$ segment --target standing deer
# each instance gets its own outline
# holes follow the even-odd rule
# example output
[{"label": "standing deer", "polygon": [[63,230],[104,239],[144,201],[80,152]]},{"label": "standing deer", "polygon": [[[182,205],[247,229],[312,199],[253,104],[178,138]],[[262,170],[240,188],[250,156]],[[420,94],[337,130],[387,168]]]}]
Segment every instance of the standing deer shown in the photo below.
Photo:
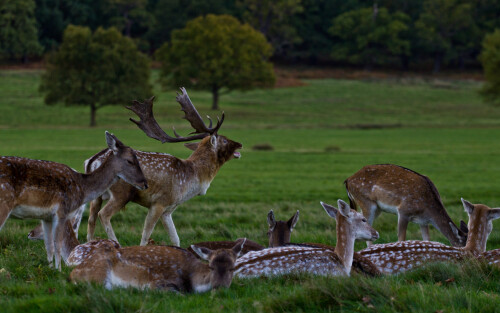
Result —
[{"label": "standing deer", "polygon": [[319,247],[295,246],[287,246],[274,248],[270,248],[259,251],[249,252],[236,261],[235,269],[235,275],[242,277],[249,277],[281,275],[291,273],[310,273],[320,275],[329,275],[333,276],[340,275],[350,275],[354,251],[354,243],[356,239],[369,240],[376,240],[379,236],[377,232],[368,224],[366,219],[359,213],[350,209],[348,204],[341,200],[338,201],[339,210],[321,201],[321,204],[329,216],[337,220],[336,230],[337,236],[337,244],[334,251]]},{"label": "standing deer", "polygon": [[[83,204],[73,213],[71,217],[67,217],[71,220],[71,225],[76,238],[78,238],[78,231],[81,221],[84,212],[87,204]],[[44,236],[43,227],[41,222],[38,226],[31,230],[28,234],[28,239],[33,240],[43,240]]]},{"label": "standing deer", "polygon": [[479,204],[472,204],[462,198],[463,207],[469,216],[469,220],[468,224],[469,230],[468,238],[465,247],[458,247],[448,246],[437,242],[425,241],[404,241],[386,244],[376,244],[358,252],[361,255],[369,259],[385,274],[397,274],[431,262],[442,261],[455,261],[460,260],[466,257],[481,257],[485,250],[488,237],[492,230],[492,221],[500,217],[500,208],[491,209],[485,205]]},{"label": "standing deer", "polygon": [[382,212],[397,214],[398,218],[398,241],[404,241],[406,237],[407,224],[411,221],[420,225],[423,240],[429,240],[429,229],[427,225],[431,224],[439,230],[450,242],[454,246],[464,246],[467,239],[467,230],[465,223],[461,220],[461,229],[457,228],[447,213],[436,188],[429,178],[406,168],[391,164],[367,165],[353,175],[346,179],[344,183],[353,209],[360,207],[364,215],[372,226],[376,217]]},{"label": "standing deer", "polygon": [[222,287],[229,287],[232,281],[235,261],[239,256],[246,240],[241,238],[232,248],[213,250],[193,245],[191,247],[202,259],[207,260],[208,264],[200,261],[190,252],[182,248],[171,246],[149,246],[115,247],[109,244],[95,246],[95,241],[82,245],[80,249],[75,249],[69,259],[72,263],[77,265],[70,275],[72,281],[84,281],[102,283],[109,289],[115,286],[120,287],[129,287],[170,290],[180,292],[205,292],[212,289]]},{"label": "standing deer", "polygon": [[83,204],[94,199],[99,196],[119,178],[139,189],[147,188],[146,181],[133,150],[122,143],[113,135],[106,132],[106,140],[110,151],[110,156],[100,167],[90,174],[81,174],[60,163],[15,157],[0,157],[0,213],[0,230],[10,215],[23,219],[33,218],[42,220],[44,238],[49,264],[55,259],[55,268],[60,269],[61,249],[66,221],[70,215]]},{"label": "standing deer", "polygon": [[[194,151],[188,159],[182,160],[170,155],[158,153],[135,151],[141,167],[148,181],[149,189],[140,191],[118,180],[109,190],[109,200],[101,211],[102,197],[98,198],[90,204],[87,239],[91,241],[94,237],[96,219],[98,215],[105,229],[109,239],[117,240],[110,221],[111,217],[121,209],[130,201],[137,203],[149,209],[145,222],[140,245],[146,245],[157,222],[161,218],[173,244],[179,247],[180,243],[172,218],[172,214],[177,206],[197,195],[204,195],[222,165],[233,158],[240,158],[241,154],[235,150],[242,148],[241,144],[231,140],[217,133],[224,120],[224,114],[213,129],[211,119],[208,128],[204,123],[191,101],[185,89],[181,88],[182,94],[178,94],[176,98],[185,113],[185,117],[195,130],[195,134],[187,137],[181,137],[174,131],[175,137],[168,136],[159,126],[154,118],[152,109],[154,97],[142,103],[137,101],[129,108],[140,117],[140,121],[131,120],[150,137],[165,142],[182,142],[201,139],[200,143],[190,143],[185,145]],[[91,172],[109,157],[111,152],[106,149],[86,161],[86,171]]]}]

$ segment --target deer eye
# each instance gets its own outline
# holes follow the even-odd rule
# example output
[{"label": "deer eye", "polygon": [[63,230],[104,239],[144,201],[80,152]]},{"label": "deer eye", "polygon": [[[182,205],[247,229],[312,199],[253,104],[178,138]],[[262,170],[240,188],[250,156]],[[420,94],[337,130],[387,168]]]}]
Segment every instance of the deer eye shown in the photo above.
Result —
[{"label": "deer eye", "polygon": [[365,222],[366,224],[367,221],[365,217],[364,219],[363,217],[362,222]]},{"label": "deer eye", "polygon": [[227,140],[225,139],[223,139],[223,143],[226,144],[227,144]]}]

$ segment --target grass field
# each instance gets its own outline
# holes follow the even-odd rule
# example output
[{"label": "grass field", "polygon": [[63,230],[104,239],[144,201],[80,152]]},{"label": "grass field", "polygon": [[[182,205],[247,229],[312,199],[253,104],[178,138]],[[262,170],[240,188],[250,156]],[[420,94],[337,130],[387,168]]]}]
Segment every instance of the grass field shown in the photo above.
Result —
[{"label": "grass field", "polygon": [[[242,158],[224,165],[205,196],[192,199],[178,208],[173,216],[183,248],[197,241],[236,239],[245,236],[266,245],[266,213],[273,208],[277,219],[288,219],[296,210],[300,210],[300,219],[292,236],[293,242],[314,242],[335,244],[335,221],[327,217],[318,201],[335,204],[338,198],[348,200],[342,182],[365,164],[395,163],[429,176],[437,186],[447,209],[455,223],[467,218],[459,198],[500,208],[500,109],[483,104],[477,93],[479,83],[455,81],[447,83],[444,89],[424,81],[357,81],[324,79],[306,81],[307,86],[227,94],[220,100],[227,117],[220,133],[243,143]],[[67,281],[70,267],[58,272],[48,267],[43,242],[28,241],[26,234],[39,222],[9,219],[0,232],[0,305],[2,312],[133,312],[167,311],[171,312],[346,311],[378,312],[382,311],[451,312],[500,311],[500,270],[480,264],[434,264],[403,275],[370,279],[357,275],[347,278],[321,278],[310,276],[292,276],[273,279],[234,280],[231,288],[198,295],[183,296],[164,292],[123,289],[105,290],[102,286],[83,284],[73,285]],[[104,130],[112,131],[125,143],[139,150],[165,152],[184,158],[190,154],[181,144],[161,144],[147,137],[128,120],[132,113],[119,106],[106,107],[98,112],[98,128],[88,128],[89,114],[85,107],[45,106],[37,90],[40,71],[0,71],[0,154],[58,161],[82,171],[84,160],[105,147]],[[113,217],[112,223],[121,245],[138,245],[147,209],[129,203],[126,209]],[[183,135],[189,130],[175,101],[175,91],[163,91],[156,87],[155,115],[166,130],[173,126]],[[381,235],[379,243],[396,241],[396,215],[379,216],[374,225]],[[211,97],[209,93],[188,91],[193,101],[202,113],[217,114],[209,111]],[[487,249],[500,248],[500,222],[496,221]],[[151,238],[160,243],[170,243],[167,234],[160,222]],[[418,226],[410,223],[408,239],[421,239]],[[431,239],[448,243],[444,237],[431,227]],[[252,150],[255,144],[270,144],[273,151]],[[78,237],[86,238],[86,213]],[[105,233],[99,222],[96,235],[105,238]],[[366,244],[357,243],[358,250]]]}]

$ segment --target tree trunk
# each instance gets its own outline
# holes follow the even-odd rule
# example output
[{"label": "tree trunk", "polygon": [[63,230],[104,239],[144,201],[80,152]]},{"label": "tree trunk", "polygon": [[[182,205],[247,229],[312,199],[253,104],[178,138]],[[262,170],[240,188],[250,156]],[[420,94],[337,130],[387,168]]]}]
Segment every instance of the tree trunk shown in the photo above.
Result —
[{"label": "tree trunk", "polygon": [[218,102],[219,98],[219,90],[220,88],[216,86],[213,86],[212,89],[212,95],[213,99],[212,106],[212,110],[219,110]]},{"label": "tree trunk", "polygon": [[90,111],[91,115],[90,126],[92,127],[96,126],[96,111],[97,109],[94,103],[93,102],[90,106],[91,112]]},{"label": "tree trunk", "polygon": [[442,62],[442,55],[439,53],[437,53],[434,59],[434,64],[433,73],[438,73],[440,71]]}]

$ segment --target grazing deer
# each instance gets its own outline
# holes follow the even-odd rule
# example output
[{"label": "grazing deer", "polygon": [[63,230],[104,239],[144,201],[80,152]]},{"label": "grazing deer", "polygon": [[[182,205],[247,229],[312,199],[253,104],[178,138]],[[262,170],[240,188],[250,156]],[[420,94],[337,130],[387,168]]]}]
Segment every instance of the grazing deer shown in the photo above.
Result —
[{"label": "grazing deer", "polygon": [[120,287],[129,287],[170,290],[180,292],[205,292],[215,288],[224,287],[229,287],[232,281],[235,261],[239,256],[246,240],[241,238],[232,248],[213,250],[193,245],[191,247],[202,259],[207,260],[208,264],[200,261],[190,252],[182,248],[171,246],[150,246],[116,247],[109,245],[102,245],[98,247],[89,247],[86,254],[80,252],[81,258],[72,255],[70,259],[77,265],[70,275],[72,281],[84,281],[102,283],[109,289],[115,286]]},{"label": "grazing deer", "polygon": [[354,251],[354,243],[356,239],[370,240],[374,240],[378,239],[378,233],[368,224],[366,219],[359,213],[350,209],[348,204],[341,200],[338,200],[339,210],[321,201],[321,204],[329,216],[337,220],[336,230],[337,236],[337,244],[334,251],[319,247],[297,246],[287,246],[274,248],[270,248],[259,251],[249,252],[236,261],[235,269],[235,275],[243,277],[271,276],[292,273],[310,273],[320,275],[350,275]]},{"label": "grazing deer", "polygon": [[407,224],[411,221],[420,225],[423,240],[429,240],[429,229],[427,225],[431,224],[435,227],[449,240],[452,245],[461,247],[465,245],[467,238],[467,228],[462,220],[461,229],[457,228],[447,213],[436,188],[429,178],[406,168],[390,164],[367,165],[353,175],[346,179],[344,183],[353,209],[360,207],[364,215],[372,226],[376,217],[382,212],[397,214],[398,218],[398,241],[404,241],[406,237]]},{"label": "grazing deer", "polygon": [[485,205],[479,204],[472,204],[462,198],[463,207],[469,216],[469,221],[468,226],[469,230],[467,242],[465,247],[458,247],[448,246],[437,242],[423,241],[404,241],[386,244],[376,244],[358,252],[361,255],[369,259],[385,274],[397,274],[431,262],[442,261],[454,261],[463,259],[465,257],[481,257],[486,249],[486,244],[488,237],[492,230],[492,221],[500,217],[500,209],[491,209]]},{"label": "grazing deer", "polygon": [[[172,218],[172,214],[177,206],[197,195],[204,195],[222,165],[233,158],[238,158],[242,155],[235,150],[242,148],[241,144],[231,140],[217,133],[224,120],[224,114],[213,129],[211,119],[208,128],[204,123],[191,101],[185,89],[181,87],[182,93],[176,98],[185,113],[185,117],[195,130],[195,136],[181,137],[174,131],[176,137],[170,137],[160,128],[154,118],[152,108],[154,97],[142,103],[134,100],[134,106],[128,107],[140,117],[140,122],[130,119],[135,123],[150,137],[165,142],[183,142],[198,139],[202,141],[198,143],[190,143],[185,145],[194,151],[188,159],[182,160],[167,154],[135,151],[142,169],[150,187],[146,190],[139,191],[119,181],[109,189],[109,202],[100,210],[103,198],[98,198],[90,204],[87,239],[91,241],[94,237],[96,218],[98,214],[109,239],[117,240],[110,221],[111,217],[130,201],[137,203],[149,209],[145,222],[140,245],[146,245],[157,222],[161,218],[173,244],[179,247],[180,243]],[[86,171],[90,172],[109,157],[110,151],[105,149],[86,161]]]},{"label": "grazing deer", "polygon": [[100,167],[90,174],[81,174],[60,163],[15,157],[0,157],[0,212],[0,230],[10,215],[23,219],[33,218],[42,220],[45,243],[49,264],[55,259],[55,267],[60,270],[61,247],[66,221],[70,215],[83,204],[99,196],[119,178],[139,189],[147,188],[146,181],[133,150],[122,143],[113,135],[106,132],[106,141],[111,152],[110,156]]}]

